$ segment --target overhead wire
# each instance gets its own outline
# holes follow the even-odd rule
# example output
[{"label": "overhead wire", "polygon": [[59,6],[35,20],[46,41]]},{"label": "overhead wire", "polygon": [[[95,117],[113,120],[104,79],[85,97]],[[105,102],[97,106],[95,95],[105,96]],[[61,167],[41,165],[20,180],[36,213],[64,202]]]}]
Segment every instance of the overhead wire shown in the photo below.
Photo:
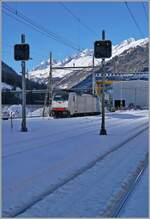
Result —
[{"label": "overhead wire", "polygon": [[[4,42],[2,47],[5,46],[3,47],[7,47],[13,49],[14,49],[14,45],[10,45],[5,43]],[[40,53],[36,53],[38,52],[32,49],[31,53],[32,51],[32,53],[37,55],[40,56],[42,55]],[[32,56],[31,58],[33,59]]]},{"label": "overhead wire", "polygon": [[[5,14],[10,17],[14,19],[19,22],[29,26],[35,30],[39,32],[44,35],[47,35],[49,37],[46,33],[44,33],[38,29],[36,28],[32,25],[26,22],[21,20],[16,17],[14,17],[14,16],[10,14],[5,11],[4,12]],[[51,38],[54,39],[55,41],[55,38]]]},{"label": "overhead wire", "polygon": [[[57,34],[53,32],[46,29],[46,28],[39,24],[35,23],[36,22],[32,20],[28,17],[24,15],[24,14],[17,10],[11,8],[6,5],[7,6],[7,10],[8,10],[12,13],[19,16],[20,17],[31,24],[37,27],[38,28],[42,28],[40,29],[46,32],[47,32],[53,36],[51,37],[56,37],[60,39],[60,40],[64,39],[63,40],[65,39],[61,36],[60,36]],[[76,44],[67,39],[67,42],[69,42],[75,45]],[[5,6],[4,7],[5,9]]]},{"label": "overhead wire", "polygon": [[63,2],[59,2],[59,3],[71,16],[75,19],[85,28],[90,32],[93,34],[95,35],[93,36],[98,35],[95,31],[96,30],[94,30],[88,25],[84,22],[76,15],[71,11],[72,10],[68,8]]},{"label": "overhead wire", "polygon": [[[19,20],[17,17],[15,17],[14,16],[4,11],[5,14],[8,16],[16,20],[17,21],[21,23],[24,23],[26,25],[30,26],[32,28],[35,30],[39,32],[43,35],[47,36],[47,37],[49,37],[47,34],[43,34],[44,33],[40,31],[34,27],[32,25],[28,24],[26,22]],[[13,46],[9,46],[10,47],[13,48]],[[7,46],[8,47],[8,46]],[[33,50],[32,50],[33,51]],[[37,54],[37,53],[36,54]]]},{"label": "overhead wire", "polygon": [[144,10],[144,13],[147,21],[148,23],[148,16],[145,6],[144,2],[141,2],[143,10]]},{"label": "overhead wire", "polygon": [[80,24],[81,26],[80,21],[79,19],[78,26],[78,41],[79,47],[79,51],[81,51],[80,44],[80,31],[81,33],[80,28]]},{"label": "overhead wire", "polygon": [[[44,31],[44,28],[40,28],[39,26],[34,23],[29,21],[30,19],[27,20],[27,19],[21,17],[21,19],[23,19],[23,23],[30,26],[37,31],[44,35],[46,35],[46,36],[51,38],[62,43],[76,50],[77,50],[79,49],[72,44],[74,43],[70,44],[69,42],[65,42],[61,37],[61,39],[57,37],[54,35],[53,35],[45,29]],[[22,22],[22,20],[17,19],[15,20]],[[14,19],[17,17],[13,17]],[[19,14],[17,13],[16,13],[17,15]],[[20,18],[20,15],[19,16]]]},{"label": "overhead wire", "polygon": [[144,35],[140,27],[133,14],[130,8],[129,7],[127,2],[124,2],[127,9],[129,13],[137,28],[141,36],[144,37]]},{"label": "overhead wire", "polygon": [[[11,8],[6,5],[3,6],[4,13],[11,17],[12,18],[16,20],[25,24],[25,25],[29,25],[31,27],[35,30],[41,33],[42,34],[47,35],[45,36],[49,37],[54,40],[58,41],[58,42],[63,44],[75,50],[78,50],[78,45],[69,40],[68,40],[61,36],[51,31],[50,31],[41,25],[40,25],[36,23],[32,20],[26,16],[22,13],[17,10]],[[7,11],[7,12],[5,11],[6,9]],[[9,14],[8,12],[9,10]],[[13,17],[12,15],[13,13]]]}]

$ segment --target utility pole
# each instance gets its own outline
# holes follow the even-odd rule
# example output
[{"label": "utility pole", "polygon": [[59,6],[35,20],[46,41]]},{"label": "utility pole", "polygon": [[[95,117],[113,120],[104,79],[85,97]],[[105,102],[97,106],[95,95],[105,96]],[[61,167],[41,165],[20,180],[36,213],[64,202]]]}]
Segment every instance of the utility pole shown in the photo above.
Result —
[{"label": "utility pole", "polygon": [[28,69],[27,67],[26,74],[26,78],[29,79]]},{"label": "utility pole", "polygon": [[48,92],[48,85],[47,88],[45,95],[44,101],[43,114],[43,118],[45,115],[45,108],[47,104]]},{"label": "utility pole", "polygon": [[48,90],[49,95],[49,117],[51,115],[51,111],[52,99],[52,52],[50,52],[50,62],[49,77],[48,85],[49,91]]},{"label": "utility pole", "polygon": [[121,95],[120,100],[120,109],[122,109],[123,105],[123,93],[122,95],[123,91],[123,87],[122,80],[120,82],[120,97]]},{"label": "utility pole", "polygon": [[49,117],[51,113],[50,114],[52,102],[52,95],[53,91],[52,86],[52,52],[50,52],[50,58],[49,56],[50,62],[49,75],[48,79],[47,90],[45,96],[44,102],[43,113],[43,118],[45,115],[45,108],[47,104],[47,98],[48,100],[48,113]]},{"label": "utility pole", "polygon": [[135,108],[137,104],[136,103],[136,86],[135,89]]},{"label": "utility pole", "polygon": [[[22,73],[22,116],[21,131],[23,132],[27,132],[26,121],[26,83],[25,79],[26,69],[25,61],[21,61]],[[23,33],[21,36],[21,43],[24,44],[25,42],[25,36]]]},{"label": "utility pole", "polygon": [[[102,121],[101,126],[100,135],[107,135],[105,127],[105,97],[104,88],[105,74],[105,67],[104,69],[105,63],[105,58],[102,58],[102,70],[103,68],[102,73]],[[105,40],[105,32],[103,29],[102,34],[102,40]]]},{"label": "utility pole", "polygon": [[[123,76],[121,75],[120,74],[121,79],[120,84],[120,109],[122,109],[123,105],[123,98],[122,94],[123,90],[123,83],[122,85],[123,80]],[[115,72],[114,70],[115,75],[119,74],[118,71],[118,63],[119,65],[118,57],[116,57],[115,60]]]},{"label": "utility pole", "polygon": [[94,52],[93,54],[92,64],[93,68],[92,79],[92,92],[94,96],[95,93],[95,78],[94,65]]}]

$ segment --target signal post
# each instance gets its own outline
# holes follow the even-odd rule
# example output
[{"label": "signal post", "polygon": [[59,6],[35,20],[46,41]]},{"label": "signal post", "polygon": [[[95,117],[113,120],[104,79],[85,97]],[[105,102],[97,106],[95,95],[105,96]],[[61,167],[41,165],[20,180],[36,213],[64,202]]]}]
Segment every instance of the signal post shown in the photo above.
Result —
[{"label": "signal post", "polygon": [[94,54],[95,58],[102,58],[102,63],[101,61],[102,65],[102,121],[101,126],[100,135],[107,135],[107,133],[105,127],[105,96],[104,89],[105,73],[105,68],[104,70],[105,63],[105,58],[110,58],[112,53],[112,45],[110,40],[105,40],[105,32],[103,29],[102,34],[102,40],[100,41],[95,41],[94,46]]},{"label": "signal post", "polygon": [[[26,83],[25,78],[26,70],[26,66],[25,61],[21,61],[22,73],[22,118],[21,131],[23,132],[27,132],[26,121]],[[22,44],[25,43],[25,36],[23,33],[21,36],[21,42]]]},{"label": "signal post", "polygon": [[22,116],[21,131],[23,132],[27,132],[26,121],[26,83],[25,79],[26,69],[26,65],[25,61],[29,60],[29,45],[27,44],[25,44],[25,36],[23,33],[21,36],[21,44],[16,44],[14,47],[14,59],[17,61],[21,61],[22,75]]}]

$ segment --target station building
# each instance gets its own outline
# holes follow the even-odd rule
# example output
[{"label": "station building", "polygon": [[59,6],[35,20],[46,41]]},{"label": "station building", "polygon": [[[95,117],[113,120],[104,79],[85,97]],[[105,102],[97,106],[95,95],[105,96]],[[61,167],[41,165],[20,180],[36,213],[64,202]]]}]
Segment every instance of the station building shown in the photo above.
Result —
[{"label": "station building", "polygon": [[116,108],[123,106],[123,107],[136,106],[143,108],[148,108],[148,80],[132,80],[128,81],[119,81],[112,84],[111,95],[112,106]]}]

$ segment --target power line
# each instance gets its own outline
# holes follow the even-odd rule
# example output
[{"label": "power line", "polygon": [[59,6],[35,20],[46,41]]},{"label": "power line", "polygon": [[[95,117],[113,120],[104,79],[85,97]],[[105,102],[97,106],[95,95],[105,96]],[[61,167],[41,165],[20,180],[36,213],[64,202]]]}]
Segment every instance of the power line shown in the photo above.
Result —
[{"label": "power line", "polygon": [[[10,7],[6,6],[7,7],[6,10],[8,10],[12,13],[18,16],[22,19],[29,23],[46,32],[48,32],[48,34],[52,35],[52,37],[56,38],[56,37],[60,39],[61,40],[66,40],[66,39],[61,36],[60,36],[57,34],[53,32],[48,30],[44,27],[41,25],[36,23],[32,20],[26,16],[22,13],[17,10],[14,9]],[[75,45],[75,43],[74,43],[67,39],[67,43],[68,42],[70,41],[70,43]]]},{"label": "power line", "polygon": [[[49,35],[45,33],[44,33],[36,28],[30,24],[26,23],[27,22],[22,21],[16,17],[15,17],[12,15],[4,11],[5,14],[10,17],[19,22],[29,26],[36,31],[40,32],[41,34],[46,36],[49,37]],[[53,39],[53,38],[52,37],[52,39]],[[55,38],[54,39],[55,41]],[[10,46],[9,45],[9,47],[10,47]]]},{"label": "power line", "polygon": [[[29,26],[35,30],[39,32],[43,35],[47,35],[48,38],[49,36],[45,33],[44,33],[38,29],[33,26],[33,25],[21,20],[16,17],[14,17],[14,16],[10,14],[5,11],[4,12],[5,14],[10,17],[14,19],[19,22]],[[51,36],[51,38],[55,40],[55,38],[52,38]]]},{"label": "power line", "polygon": [[59,2],[59,3],[69,14],[81,24],[82,24],[82,26],[95,35],[98,35],[93,29],[86,24],[84,23],[86,22],[81,21],[81,19],[74,14],[63,2]]},{"label": "power line", "polygon": [[[12,9],[8,8],[7,9],[5,8],[6,10],[10,10],[8,11],[10,12],[14,15],[16,15],[23,20],[21,20],[21,21],[17,19],[16,20],[24,23],[25,24],[30,26],[37,31],[43,34],[45,34],[49,37],[66,45],[76,50],[78,50],[77,47],[73,46],[74,42],[73,44],[70,40],[71,44],[70,44],[68,39],[67,43],[62,37],[58,36],[52,32],[48,31],[42,26],[39,25],[34,22],[29,18],[23,15],[21,14],[23,13],[21,13],[16,10],[16,11]],[[13,17],[14,19],[17,17]]]},{"label": "power line", "polygon": [[[3,6],[4,11],[7,15],[16,20],[20,22],[26,24],[24,25],[29,25],[31,27],[35,30],[41,33],[42,34],[46,35],[48,37],[53,39],[54,40],[58,41],[58,42],[63,44],[75,50],[78,50],[77,45],[69,40],[68,40],[61,36],[51,31],[50,31],[41,25],[40,25],[36,23],[32,20],[17,10],[15,10],[7,6]],[[7,14],[6,12],[5,10],[7,10]],[[14,16],[10,15],[13,14]],[[18,17],[13,17],[16,16]],[[9,10],[9,14],[8,12]]]},{"label": "power line", "polygon": [[142,37],[144,37],[144,36],[143,32],[142,32],[140,27],[135,18],[132,12],[127,3],[128,2],[124,2],[126,7],[127,8],[129,13],[135,24],[138,30]]},{"label": "power line", "polygon": [[[9,48],[14,50],[14,45],[6,44],[6,43],[3,43],[3,46],[2,47],[4,46],[5,47]],[[41,53],[37,53],[38,52],[32,49],[31,53],[38,55],[38,56],[41,56]],[[38,48],[40,50],[40,48]],[[42,49],[42,48],[41,48]],[[32,55],[32,54],[31,55]],[[31,58],[32,58],[32,57]]]},{"label": "power line", "polygon": [[145,6],[144,2],[141,2],[144,12],[147,22],[148,22],[148,16]]},{"label": "power line", "polygon": [[78,40],[79,48],[79,52],[81,50],[80,47],[80,24],[81,26],[80,21],[79,19],[78,28]]}]

